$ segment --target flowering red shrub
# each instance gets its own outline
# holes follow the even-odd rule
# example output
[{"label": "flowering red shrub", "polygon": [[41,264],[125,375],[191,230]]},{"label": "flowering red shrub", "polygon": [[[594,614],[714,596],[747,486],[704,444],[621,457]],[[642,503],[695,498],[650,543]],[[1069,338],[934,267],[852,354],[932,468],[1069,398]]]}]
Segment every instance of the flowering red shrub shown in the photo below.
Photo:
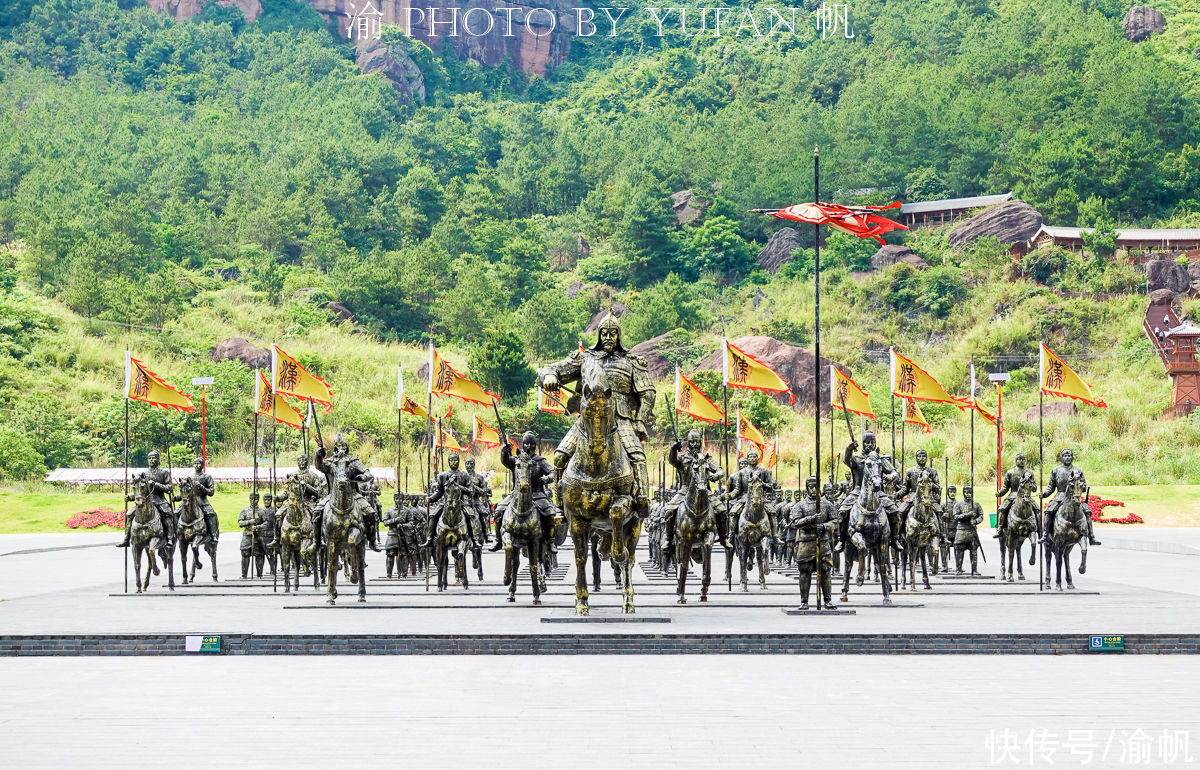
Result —
[{"label": "flowering red shrub", "polygon": [[125,525],[125,513],[108,508],[100,508],[93,510],[80,512],[73,515],[66,522],[66,526],[70,528],[83,528],[92,529],[103,525],[123,529]]},{"label": "flowering red shrub", "polygon": [[1139,516],[1129,512],[1125,518],[1105,518],[1103,515],[1103,509],[1108,506],[1119,506],[1124,507],[1125,504],[1121,501],[1102,499],[1094,495],[1087,497],[1087,503],[1091,511],[1091,519],[1095,522],[1108,523],[1127,524],[1144,523],[1144,520]]}]

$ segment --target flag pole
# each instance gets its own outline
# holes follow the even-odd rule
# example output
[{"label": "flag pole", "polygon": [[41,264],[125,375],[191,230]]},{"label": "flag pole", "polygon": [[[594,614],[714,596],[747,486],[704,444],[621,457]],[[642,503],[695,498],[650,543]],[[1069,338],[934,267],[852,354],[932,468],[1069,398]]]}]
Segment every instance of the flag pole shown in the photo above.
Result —
[{"label": "flag pole", "polygon": [[[1044,406],[1044,344],[1039,341],[1039,488],[1044,490],[1044,436],[1043,432]],[[1044,570],[1045,544],[1040,541],[1043,536],[1044,518],[1044,500],[1039,496],[1039,512],[1037,521],[1039,538],[1035,548],[1041,550],[1038,554],[1039,570],[1039,592],[1043,590],[1044,580],[1043,568]]]},{"label": "flag pole", "polygon": [[[129,484],[129,413],[128,380],[125,387],[124,409],[124,498],[128,498]],[[129,533],[131,533],[131,525],[126,522],[126,537],[124,549],[124,565],[125,575],[124,592],[128,593],[129,540]],[[123,507],[125,511],[125,516],[129,517],[128,500],[123,500]],[[127,381],[129,364],[128,360],[129,352],[127,351],[126,363]]]},{"label": "flag pole", "polygon": [[906,437],[907,409],[908,399],[902,399],[901,404],[901,449],[900,454],[901,476],[903,479],[906,469],[906,445],[905,447]]},{"label": "flag pole", "polygon": [[889,349],[890,384],[891,412],[891,433],[892,455],[893,468],[895,462],[896,452],[895,439],[896,435],[895,428],[895,391],[896,387],[895,368],[895,358],[894,349]]},{"label": "flag pole", "polygon": [[[813,364],[814,384],[814,423],[816,478],[821,479],[821,445],[820,412],[821,370],[820,362],[821,354],[820,325],[820,225],[814,222],[814,334],[815,352]],[[814,204],[819,205],[819,147],[814,146]],[[817,603],[820,608],[820,565],[818,561],[817,568]],[[818,512],[820,505],[820,499],[818,499]]]},{"label": "flag pole", "polygon": [[[273,511],[275,507],[277,455],[277,405],[278,395],[276,391],[276,381],[273,381],[271,386],[272,408],[272,458],[271,481],[271,505]],[[271,566],[273,578],[273,592],[277,592],[277,572],[274,554],[266,554]],[[265,543],[264,551],[268,550]]]},{"label": "flag pole", "polygon": [[254,577],[254,558],[255,520],[257,516],[257,507],[253,502],[253,495],[257,495],[258,451],[258,437],[261,378],[259,370],[255,369],[255,394],[253,436],[252,450],[253,458],[252,488],[251,523],[250,529],[251,541],[251,552],[246,572],[249,577]]},{"label": "flag pole", "polygon": [[970,466],[969,475],[969,483],[973,489],[974,479],[974,454],[975,446],[974,435],[975,413],[977,411],[975,407],[975,393],[976,385],[974,365],[972,360],[971,367],[971,400],[972,406],[970,418],[970,445],[969,462]]}]

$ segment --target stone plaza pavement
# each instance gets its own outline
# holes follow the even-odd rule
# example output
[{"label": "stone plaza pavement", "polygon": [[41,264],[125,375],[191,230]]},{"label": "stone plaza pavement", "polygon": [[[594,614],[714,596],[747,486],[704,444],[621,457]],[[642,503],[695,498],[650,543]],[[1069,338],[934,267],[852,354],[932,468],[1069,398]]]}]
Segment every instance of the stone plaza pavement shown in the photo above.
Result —
[{"label": "stone plaza pavement", "polygon": [[[674,580],[638,567],[635,573],[638,615],[668,619],[670,623],[606,623],[547,625],[542,619],[570,617],[573,604],[573,567],[556,572],[542,608],[531,607],[526,571],[515,604],[505,603],[500,554],[485,554],[484,583],[442,592],[426,591],[424,577],[383,581],[384,554],[368,554],[368,603],[357,604],[354,589],[344,586],[336,608],[325,607],[325,592],[315,593],[310,584],[298,594],[273,593],[269,580],[240,581],[237,534],[223,534],[218,559],[220,582],[213,584],[207,566],[198,584],[166,590],[165,570],[146,595],[124,595],[122,551],[112,547],[116,534],[0,535],[0,634],[221,633],[268,634],[502,634],[590,633],[939,634],[973,633],[1200,634],[1200,529],[1101,529],[1106,545],[1091,550],[1088,573],[1076,578],[1076,592],[1038,591],[1037,568],[1026,566],[1028,581],[931,579],[935,590],[895,593],[896,608],[879,608],[879,585],[852,586],[849,604],[858,614],[835,616],[786,616],[781,610],[795,606],[799,599],[795,580],[780,570],[773,573],[764,592],[752,580],[749,593],[729,592],[723,580],[723,555],[714,553],[714,575],[709,604],[698,603],[698,577],[689,577],[689,605],[676,606]],[[595,614],[614,613],[620,602],[607,564],[603,566],[604,589],[591,595]],[[984,533],[989,562],[980,567],[985,575],[998,574],[998,548]],[[572,558],[569,549],[560,555],[564,564]]]},{"label": "stone plaza pavement", "polygon": [[366,656],[158,658],[0,658],[0,767],[274,767],[539,768],[924,768],[1185,766],[1200,759],[1200,712],[1195,707],[1200,661],[1196,656],[1087,657],[1081,656]]}]

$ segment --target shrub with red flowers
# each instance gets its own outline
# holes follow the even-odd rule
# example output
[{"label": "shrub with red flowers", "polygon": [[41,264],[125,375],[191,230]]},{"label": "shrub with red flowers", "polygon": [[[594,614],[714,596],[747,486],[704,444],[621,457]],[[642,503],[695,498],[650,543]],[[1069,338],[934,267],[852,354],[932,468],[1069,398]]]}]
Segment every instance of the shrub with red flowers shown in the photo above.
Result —
[{"label": "shrub with red flowers", "polygon": [[1126,517],[1122,518],[1108,518],[1104,517],[1103,512],[1104,508],[1110,506],[1126,506],[1123,502],[1114,500],[1104,499],[1094,495],[1087,497],[1087,503],[1090,509],[1092,521],[1103,523],[1128,524],[1144,523],[1144,519],[1133,513],[1128,513]]},{"label": "shrub with red flowers", "polygon": [[75,529],[82,528],[93,529],[100,526],[108,526],[124,530],[125,522],[125,516],[123,512],[107,508],[100,508],[93,510],[80,512],[73,515],[66,521],[66,526]]}]

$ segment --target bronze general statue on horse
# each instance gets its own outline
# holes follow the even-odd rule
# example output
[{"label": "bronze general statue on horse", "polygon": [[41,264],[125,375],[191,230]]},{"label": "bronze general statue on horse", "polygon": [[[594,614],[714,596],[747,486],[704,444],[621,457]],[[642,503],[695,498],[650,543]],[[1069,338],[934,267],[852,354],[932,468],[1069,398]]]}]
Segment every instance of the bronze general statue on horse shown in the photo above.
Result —
[{"label": "bronze general statue on horse", "polygon": [[576,612],[583,616],[589,612],[585,569],[590,536],[599,534],[601,550],[609,552],[614,563],[622,566],[623,611],[634,612],[631,572],[642,520],[649,515],[649,476],[642,442],[647,436],[647,424],[652,419],[655,394],[644,359],[629,355],[621,342],[620,324],[610,313],[600,324],[597,343],[592,349],[574,352],[566,359],[549,365],[539,373],[542,386],[549,391],[573,383],[577,386],[569,406],[579,414],[575,422],[555,451],[554,464],[560,496],[570,524],[576,562]]}]

